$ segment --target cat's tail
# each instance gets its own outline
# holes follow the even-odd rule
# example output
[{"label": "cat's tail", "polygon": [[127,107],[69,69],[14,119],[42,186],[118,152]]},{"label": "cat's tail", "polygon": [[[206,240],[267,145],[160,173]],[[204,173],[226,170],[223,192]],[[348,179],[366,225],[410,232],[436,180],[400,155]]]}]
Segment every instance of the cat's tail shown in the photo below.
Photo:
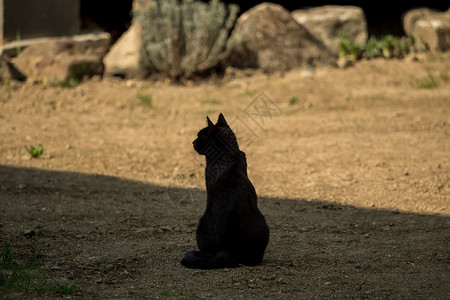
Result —
[{"label": "cat's tail", "polygon": [[236,260],[231,257],[227,252],[219,252],[215,254],[210,254],[198,251],[188,251],[180,263],[185,267],[195,269],[208,269],[231,268],[238,267],[239,265]]}]

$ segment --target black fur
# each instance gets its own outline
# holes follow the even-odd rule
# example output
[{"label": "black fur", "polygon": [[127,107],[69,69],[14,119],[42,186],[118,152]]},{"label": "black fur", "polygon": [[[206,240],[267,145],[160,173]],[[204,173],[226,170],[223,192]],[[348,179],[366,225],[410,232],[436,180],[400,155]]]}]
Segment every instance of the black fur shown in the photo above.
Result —
[{"label": "black fur", "polygon": [[200,219],[196,234],[197,242],[200,251],[189,251],[181,262],[185,267],[200,269],[211,269],[236,267],[241,264],[251,266],[261,263],[269,238],[269,229],[263,216],[257,206],[257,196],[254,188],[247,176],[247,166],[245,153],[240,151],[234,134],[221,113],[215,126],[207,117],[208,126],[199,131],[197,139],[193,141],[194,149],[200,154],[206,156],[206,168],[205,172],[207,195],[207,205],[204,214]]}]

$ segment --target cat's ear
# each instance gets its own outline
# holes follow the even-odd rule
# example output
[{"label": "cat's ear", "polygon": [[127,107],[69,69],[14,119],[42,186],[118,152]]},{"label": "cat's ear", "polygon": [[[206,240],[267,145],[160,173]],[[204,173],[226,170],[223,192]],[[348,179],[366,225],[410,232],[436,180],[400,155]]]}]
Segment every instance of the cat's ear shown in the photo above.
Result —
[{"label": "cat's ear", "polygon": [[209,118],[207,115],[207,123],[209,128],[214,128],[215,126]]},{"label": "cat's ear", "polygon": [[222,113],[220,113],[218,119],[217,124],[216,122],[216,126],[225,127],[229,126],[228,125]]}]

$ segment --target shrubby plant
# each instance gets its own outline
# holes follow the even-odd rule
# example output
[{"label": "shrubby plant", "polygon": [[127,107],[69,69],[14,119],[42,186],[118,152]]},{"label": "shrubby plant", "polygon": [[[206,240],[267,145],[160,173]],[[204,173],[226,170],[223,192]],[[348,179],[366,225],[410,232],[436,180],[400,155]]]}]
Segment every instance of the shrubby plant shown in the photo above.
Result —
[{"label": "shrubby plant", "polygon": [[370,59],[374,58],[379,57],[382,55],[382,44],[380,40],[373,36],[372,35],[364,46],[364,55],[365,57]]},{"label": "shrubby plant", "polygon": [[397,44],[399,43],[397,39],[392,35],[385,35],[381,41],[382,51],[383,56],[386,58],[390,58],[393,56],[394,52],[394,48],[399,46]]},{"label": "shrubby plant", "polygon": [[413,35],[397,38],[392,35],[387,35],[380,38],[377,38],[373,36],[364,44],[358,44],[348,40],[344,34],[339,39],[339,56],[347,58],[351,60],[357,60],[363,57],[370,59],[381,57],[389,58],[402,57],[410,53],[424,52],[426,48],[419,38]]},{"label": "shrubby plant", "polygon": [[40,145],[30,145],[30,147],[29,148],[25,146],[26,149],[31,156],[32,158],[36,158],[42,155],[44,151],[44,148],[42,144],[38,144]]},{"label": "shrubby plant", "polygon": [[224,57],[229,33],[235,22],[239,8],[235,5],[226,6],[218,0],[212,0],[209,4],[192,0],[159,0],[147,10],[141,13],[136,12],[137,19],[142,27],[142,45],[140,58],[142,67],[151,72],[158,72],[176,80],[187,78],[203,73],[216,67]]},{"label": "shrubby plant", "polygon": [[431,74],[427,74],[427,76],[421,80],[420,79],[417,83],[417,87],[423,89],[430,89],[438,87],[439,85],[437,81],[435,79]]}]

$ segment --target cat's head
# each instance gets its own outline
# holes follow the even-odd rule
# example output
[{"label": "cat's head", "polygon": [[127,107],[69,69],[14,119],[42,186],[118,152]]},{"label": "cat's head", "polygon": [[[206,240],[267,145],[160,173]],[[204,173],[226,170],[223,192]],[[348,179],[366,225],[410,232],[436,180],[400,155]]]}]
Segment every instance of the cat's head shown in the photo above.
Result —
[{"label": "cat's head", "polygon": [[229,126],[225,119],[225,118],[221,112],[215,125],[207,116],[207,126],[199,131],[197,138],[193,142],[194,149],[200,154],[205,156],[210,159],[216,159],[220,156],[226,154],[230,154],[234,155],[240,152],[236,139],[236,137],[232,130]]}]

